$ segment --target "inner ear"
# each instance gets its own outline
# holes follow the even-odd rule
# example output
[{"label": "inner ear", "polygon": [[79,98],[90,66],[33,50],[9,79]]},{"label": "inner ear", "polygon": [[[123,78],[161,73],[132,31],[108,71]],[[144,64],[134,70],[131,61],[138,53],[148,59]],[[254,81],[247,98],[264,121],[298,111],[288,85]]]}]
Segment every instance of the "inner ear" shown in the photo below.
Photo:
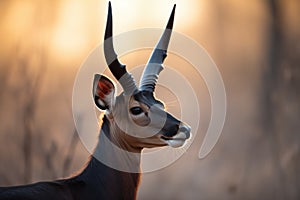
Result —
[{"label": "inner ear", "polygon": [[103,75],[97,74],[96,73],[94,77],[93,90],[93,95],[94,101],[97,107],[102,110],[110,109],[113,105],[115,101],[115,87],[112,81],[107,77]]}]

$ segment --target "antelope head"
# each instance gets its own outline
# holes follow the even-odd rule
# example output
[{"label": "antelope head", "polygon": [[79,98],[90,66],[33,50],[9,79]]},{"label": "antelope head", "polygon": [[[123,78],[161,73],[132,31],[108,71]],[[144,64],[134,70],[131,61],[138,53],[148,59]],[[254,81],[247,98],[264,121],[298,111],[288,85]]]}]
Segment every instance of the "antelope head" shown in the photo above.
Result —
[{"label": "antelope head", "polygon": [[113,142],[124,148],[131,150],[163,146],[181,147],[190,136],[190,127],[174,117],[169,113],[165,109],[164,103],[155,98],[154,92],[159,74],[163,69],[163,62],[167,55],[167,49],[172,31],[176,4],[174,6],[166,27],[159,41],[153,51],[144,70],[139,86],[138,88],[132,75],[126,70],[126,66],[120,63],[114,50],[112,38],[112,16],[111,5],[109,2],[108,14],[104,40],[104,52],[107,63],[111,72],[123,88],[123,92],[117,96],[115,93],[115,84],[110,79],[103,75],[96,74],[94,78],[93,92],[94,102],[98,108],[105,111],[106,118],[109,122],[109,127],[110,133],[106,133]]}]

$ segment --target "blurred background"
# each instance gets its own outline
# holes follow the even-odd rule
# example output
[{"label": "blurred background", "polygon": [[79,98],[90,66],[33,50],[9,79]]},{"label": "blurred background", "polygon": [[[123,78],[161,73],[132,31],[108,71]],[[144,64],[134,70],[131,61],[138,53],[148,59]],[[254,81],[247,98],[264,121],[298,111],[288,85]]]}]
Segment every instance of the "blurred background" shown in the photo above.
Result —
[{"label": "blurred background", "polygon": [[[228,105],[226,122],[220,139],[210,155],[202,160],[198,159],[198,154],[210,117],[210,108],[209,95],[203,82],[199,81],[198,96],[200,100],[201,115],[200,128],[191,147],[176,163],[164,169],[143,175],[138,197],[142,199],[300,199],[300,37],[300,2],[296,0],[253,0],[249,1],[231,0],[190,0],[164,1],[112,0],[114,20],[114,34],[140,28],[160,28],[164,27],[174,2],[177,6],[174,30],[192,38],[207,50],[216,63],[223,77],[227,94]],[[0,51],[0,186],[23,184],[44,180],[60,178],[77,171],[87,162],[89,154],[78,138],[72,118],[72,90],[77,71],[84,60],[95,47],[102,43],[107,11],[108,1],[100,0],[54,0],[50,1],[18,0],[0,0],[0,36],[1,40]],[[166,61],[169,66],[184,67],[187,63],[174,56],[169,56]],[[121,59],[130,67],[138,64],[132,55]],[[146,61],[149,53],[139,59]],[[190,82],[196,81],[191,75]]]}]

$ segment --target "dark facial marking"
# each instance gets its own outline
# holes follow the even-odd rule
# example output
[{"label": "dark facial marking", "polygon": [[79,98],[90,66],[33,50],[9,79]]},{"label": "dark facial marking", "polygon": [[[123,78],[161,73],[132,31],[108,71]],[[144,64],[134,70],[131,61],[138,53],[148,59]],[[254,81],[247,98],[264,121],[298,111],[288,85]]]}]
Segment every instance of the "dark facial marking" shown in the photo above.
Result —
[{"label": "dark facial marking", "polygon": [[148,91],[140,91],[133,96],[135,100],[144,104],[148,106],[149,108],[154,105],[157,104],[163,107],[164,107],[164,104],[156,99],[155,98],[152,92]]}]

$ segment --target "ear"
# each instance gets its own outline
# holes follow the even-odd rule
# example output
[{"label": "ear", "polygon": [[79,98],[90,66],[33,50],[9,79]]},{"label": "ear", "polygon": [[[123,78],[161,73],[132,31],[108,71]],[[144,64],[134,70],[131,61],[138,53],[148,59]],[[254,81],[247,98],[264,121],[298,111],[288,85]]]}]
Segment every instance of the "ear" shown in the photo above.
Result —
[{"label": "ear", "polygon": [[97,107],[102,110],[110,109],[114,104],[115,102],[115,87],[113,83],[110,79],[105,76],[99,74],[95,74],[94,78],[93,89],[93,95],[94,101]]}]

